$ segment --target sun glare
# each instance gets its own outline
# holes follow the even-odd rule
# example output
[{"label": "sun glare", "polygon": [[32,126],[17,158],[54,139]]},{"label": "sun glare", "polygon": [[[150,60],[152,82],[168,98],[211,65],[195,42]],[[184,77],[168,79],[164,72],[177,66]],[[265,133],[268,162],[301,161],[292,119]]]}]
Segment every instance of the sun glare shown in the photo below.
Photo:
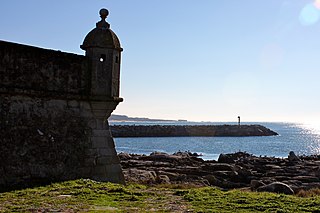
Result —
[{"label": "sun glare", "polygon": [[311,121],[304,123],[304,125],[303,126],[310,130],[313,134],[319,134],[320,136],[320,121]]},{"label": "sun glare", "polygon": [[299,19],[302,25],[308,26],[313,25],[319,21],[320,17],[320,1],[318,0],[316,0],[313,4],[311,3],[308,4],[301,10],[300,14]]},{"label": "sun glare", "polygon": [[315,0],[314,2],[314,6],[318,9],[320,10],[320,0]]}]

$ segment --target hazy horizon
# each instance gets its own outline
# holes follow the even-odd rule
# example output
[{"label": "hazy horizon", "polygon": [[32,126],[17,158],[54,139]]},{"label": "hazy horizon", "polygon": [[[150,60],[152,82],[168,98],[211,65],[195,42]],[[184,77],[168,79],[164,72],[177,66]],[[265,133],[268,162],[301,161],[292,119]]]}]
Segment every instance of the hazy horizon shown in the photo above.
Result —
[{"label": "hazy horizon", "polygon": [[214,0],[204,0],[200,3],[193,0],[157,1],[139,0],[135,1],[121,0],[97,1],[47,1],[33,0],[29,1],[3,0],[0,8],[1,40],[9,41],[84,55],[80,47],[86,34],[94,28],[96,22],[100,20],[98,12],[102,8],[107,8],[109,12],[108,21],[112,29],[118,36],[124,49],[121,66],[121,96],[124,100],[113,113],[133,117],[145,117],[163,119],[184,119],[192,121],[235,122],[240,115],[243,122],[288,122],[311,123],[320,129],[320,82],[320,59],[320,0],[302,0],[298,1],[282,0],[257,1],[253,0],[232,1]]},{"label": "hazy horizon", "polygon": [[[160,120],[167,121],[165,120],[170,120],[175,121],[184,120],[188,122],[200,122],[225,123],[238,123],[238,117],[236,117],[232,120],[194,120],[180,119],[160,118],[154,117],[138,116],[130,116],[123,114],[118,114],[113,112],[112,115],[121,116],[126,116],[131,119],[131,118],[138,119],[143,119]],[[290,121],[276,120],[272,121],[254,120],[242,120],[242,118],[241,117],[241,122],[244,123],[288,123],[306,125],[316,125],[319,123],[307,122]],[[313,126],[311,127],[315,128],[318,126]]]}]

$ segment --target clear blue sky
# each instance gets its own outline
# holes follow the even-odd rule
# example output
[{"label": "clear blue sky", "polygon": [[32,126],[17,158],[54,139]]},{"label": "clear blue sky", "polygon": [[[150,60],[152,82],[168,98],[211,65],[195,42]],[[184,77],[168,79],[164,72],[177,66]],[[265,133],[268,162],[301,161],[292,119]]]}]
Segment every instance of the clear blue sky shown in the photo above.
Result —
[{"label": "clear blue sky", "polygon": [[177,119],[185,119],[197,121],[235,121],[240,114],[243,121],[294,121],[299,122],[320,121],[320,1],[308,0],[268,0],[264,1],[250,0],[200,0],[92,0],[88,1],[70,0],[45,1],[41,0],[2,0],[0,8],[0,39],[25,44],[80,54],[85,54],[79,47],[87,33],[94,28],[99,18],[98,11],[104,6],[110,13],[107,20],[120,39],[124,49],[122,61],[121,80],[121,96],[125,101],[118,106],[115,113],[143,117]]}]

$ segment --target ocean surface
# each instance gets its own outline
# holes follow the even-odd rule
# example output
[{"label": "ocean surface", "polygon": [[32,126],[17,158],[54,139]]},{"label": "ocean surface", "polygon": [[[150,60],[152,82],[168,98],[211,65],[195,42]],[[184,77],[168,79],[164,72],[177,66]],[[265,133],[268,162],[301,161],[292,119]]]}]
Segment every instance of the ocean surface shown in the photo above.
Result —
[{"label": "ocean surface", "polygon": [[[179,151],[186,151],[195,152],[203,155],[202,158],[206,160],[212,159],[217,160],[219,155],[222,153],[233,153],[239,151],[244,151],[259,156],[264,156],[287,157],[289,152],[292,151],[299,155],[307,155],[320,154],[320,130],[316,129],[309,125],[290,123],[242,123],[245,124],[260,124],[277,132],[280,136],[246,137],[157,137],[135,138],[115,138],[116,149],[118,153],[123,152],[139,154],[149,154],[152,152],[157,151],[169,153],[173,153]],[[119,125],[212,125],[235,124],[237,123],[198,122],[110,122],[110,125],[116,124]]]}]

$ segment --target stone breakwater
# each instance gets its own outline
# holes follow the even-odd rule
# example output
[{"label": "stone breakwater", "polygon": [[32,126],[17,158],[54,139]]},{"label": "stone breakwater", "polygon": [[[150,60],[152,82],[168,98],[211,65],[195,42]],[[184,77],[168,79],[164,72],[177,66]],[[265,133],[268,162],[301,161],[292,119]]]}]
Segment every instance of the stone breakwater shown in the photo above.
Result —
[{"label": "stone breakwater", "polygon": [[247,188],[253,191],[264,191],[291,194],[298,193],[301,189],[306,190],[320,187],[320,155],[316,156],[296,156],[292,151],[287,158],[263,157],[258,157],[244,152],[240,152],[232,154],[220,154],[218,161],[212,160],[205,161],[194,154],[187,152],[180,152],[172,154],[153,152],[149,156],[123,153],[120,153],[119,156],[125,177],[127,182],[133,182],[147,184],[188,184],[206,186],[216,186],[224,189]]},{"label": "stone breakwater", "polygon": [[236,137],[243,136],[269,136],[278,135],[277,133],[261,125],[205,125],[111,125],[110,127],[113,137],[166,137],[189,136],[206,136],[210,137],[215,136],[222,136],[220,137],[232,136]]}]

